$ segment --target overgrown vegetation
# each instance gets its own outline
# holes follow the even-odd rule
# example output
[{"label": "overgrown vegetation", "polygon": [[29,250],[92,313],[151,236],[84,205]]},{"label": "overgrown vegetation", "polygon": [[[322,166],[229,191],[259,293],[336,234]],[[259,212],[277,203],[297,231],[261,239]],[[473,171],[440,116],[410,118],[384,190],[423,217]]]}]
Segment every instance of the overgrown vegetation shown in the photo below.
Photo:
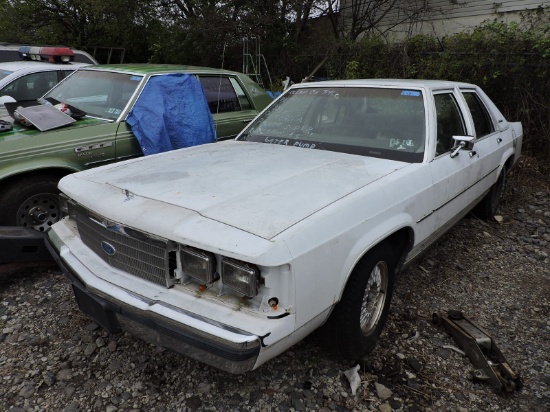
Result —
[{"label": "overgrown vegetation", "polygon": [[[396,43],[375,35],[372,10],[382,10],[380,6],[397,7],[399,2],[386,3],[379,0],[361,2],[361,8],[353,11],[354,31],[338,29],[336,1],[302,0],[263,1],[235,0],[216,2],[209,0],[88,0],[74,1],[28,0],[22,1],[0,0],[0,41],[34,44],[62,44],[93,52],[95,46],[125,48],[124,62],[174,63],[218,67],[239,71],[243,70],[244,39],[250,39],[251,53],[259,46],[269,69],[262,70],[264,84],[268,88],[281,90],[281,81],[288,75],[296,83],[313,73],[322,78],[429,78],[470,82],[480,85],[492,97],[508,119],[522,121],[524,128],[525,141],[524,154],[535,156],[539,164],[550,170],[550,25],[550,11],[541,9],[526,14],[520,23],[487,22],[473,31],[440,39],[429,36],[418,36]],[[97,56],[101,63],[107,61]],[[270,79],[264,76],[269,71]]]},{"label": "overgrown vegetation", "polygon": [[414,78],[439,79],[468,82],[479,85],[495,102],[508,120],[522,122],[524,129],[524,153],[535,157],[550,172],[550,26],[547,18],[545,24],[536,23],[525,25],[515,23],[487,22],[470,33],[463,33],[442,39],[426,36],[417,36],[400,43],[388,43],[377,37],[368,37],[354,43],[341,43],[339,51],[332,56],[325,68],[325,74],[331,78]]}]

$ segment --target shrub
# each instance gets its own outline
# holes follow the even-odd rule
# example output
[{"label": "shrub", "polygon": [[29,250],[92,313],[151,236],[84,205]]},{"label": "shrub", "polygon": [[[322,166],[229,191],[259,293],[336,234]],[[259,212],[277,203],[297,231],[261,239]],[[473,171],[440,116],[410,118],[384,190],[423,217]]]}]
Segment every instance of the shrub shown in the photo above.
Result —
[{"label": "shrub", "polygon": [[550,69],[550,14],[542,12],[530,20],[524,20],[522,24],[493,21],[484,23],[471,32],[465,32],[441,39],[426,35],[415,36],[400,43],[387,43],[375,36],[366,37],[353,44],[347,42],[340,44],[340,49],[326,65],[326,73],[333,78],[427,78],[469,82],[481,86],[510,121],[522,121],[524,129],[524,153],[537,157],[546,167],[550,167]]}]

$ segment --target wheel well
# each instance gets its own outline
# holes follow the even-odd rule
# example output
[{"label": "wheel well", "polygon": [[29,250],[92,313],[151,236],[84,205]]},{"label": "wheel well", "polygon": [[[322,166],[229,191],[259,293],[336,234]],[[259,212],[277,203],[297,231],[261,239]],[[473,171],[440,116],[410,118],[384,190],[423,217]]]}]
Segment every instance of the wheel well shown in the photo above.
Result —
[{"label": "wheel well", "polygon": [[[364,252],[360,259],[359,258],[350,271],[348,276],[340,291],[340,295],[334,303],[339,303],[350,276],[353,271],[366,257],[369,253],[369,252],[383,244],[388,245],[394,252],[398,259],[396,263],[396,273],[398,273],[402,267],[406,259],[407,254],[412,248],[414,244],[414,230],[410,227],[403,227],[377,243]],[[332,312],[336,306],[333,306],[331,313]]]},{"label": "wheel well", "polygon": [[385,243],[390,247],[391,247],[398,259],[396,263],[396,272],[399,272],[405,261],[408,252],[412,249],[414,242],[414,233],[412,227],[404,227],[391,234],[367,250],[356,264],[355,267],[369,252],[369,251],[378,246]]},{"label": "wheel well", "polygon": [[10,176],[4,179],[0,183],[0,188],[2,190],[16,182],[22,179],[32,178],[41,179],[45,177],[53,177],[59,179],[73,172],[73,171],[65,169],[57,168],[53,168],[51,169],[41,169],[29,171]]},{"label": "wheel well", "polygon": [[409,227],[406,227],[401,229],[394,233],[384,240],[384,242],[389,242],[399,259],[396,265],[396,272],[399,272],[405,261],[406,257],[408,253],[412,249],[414,242],[414,234],[413,229]]},{"label": "wheel well", "polygon": [[505,168],[506,168],[506,173],[508,173],[511,169],[514,163],[514,157],[513,155],[509,157],[504,164]]}]

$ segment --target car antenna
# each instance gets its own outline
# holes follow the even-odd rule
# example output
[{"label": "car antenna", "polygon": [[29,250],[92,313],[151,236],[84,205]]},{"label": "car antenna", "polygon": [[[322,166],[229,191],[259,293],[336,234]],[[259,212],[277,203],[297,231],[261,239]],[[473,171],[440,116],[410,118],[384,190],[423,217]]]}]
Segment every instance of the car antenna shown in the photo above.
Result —
[{"label": "car antenna", "polygon": [[[218,90],[217,103],[216,114],[220,113],[219,112],[220,102],[221,89],[221,85],[222,77],[220,73],[219,80]],[[224,42],[222,54],[222,61],[221,68],[223,71],[224,67],[224,61],[226,45],[226,42]]]}]

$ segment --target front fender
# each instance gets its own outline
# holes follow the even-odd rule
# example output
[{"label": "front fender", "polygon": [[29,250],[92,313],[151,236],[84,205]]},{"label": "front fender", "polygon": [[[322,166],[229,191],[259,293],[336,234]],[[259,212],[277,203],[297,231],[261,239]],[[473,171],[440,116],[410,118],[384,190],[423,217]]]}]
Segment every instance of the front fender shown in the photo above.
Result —
[{"label": "front fender", "polygon": [[414,225],[414,221],[411,215],[404,212],[386,219],[377,219],[377,223],[366,231],[357,241],[351,250],[345,262],[342,274],[344,275],[341,281],[341,287],[336,301],[339,301],[351,273],[359,261],[374,247],[383,241],[390,238],[393,235],[403,229],[410,230]]},{"label": "front fender", "polygon": [[38,164],[30,159],[21,163],[3,168],[0,172],[0,182],[19,176],[38,171],[44,171],[53,170],[60,171],[65,174],[68,174],[80,171],[82,169],[76,163],[57,160],[43,161]]}]

